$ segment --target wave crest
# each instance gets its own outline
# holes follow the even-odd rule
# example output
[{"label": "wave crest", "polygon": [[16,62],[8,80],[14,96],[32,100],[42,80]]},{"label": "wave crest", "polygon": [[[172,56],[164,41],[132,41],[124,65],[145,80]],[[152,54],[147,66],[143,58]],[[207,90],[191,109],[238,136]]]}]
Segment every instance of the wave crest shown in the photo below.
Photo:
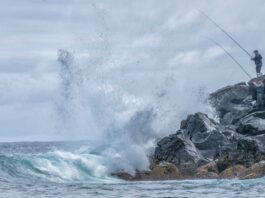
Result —
[{"label": "wave crest", "polygon": [[111,179],[106,172],[108,172],[103,158],[99,156],[90,154],[75,154],[70,152],[60,151],[51,151],[46,153],[32,154],[26,154],[0,155],[0,170],[2,176],[8,179],[15,179],[46,180],[57,182],[89,181],[106,181]]}]

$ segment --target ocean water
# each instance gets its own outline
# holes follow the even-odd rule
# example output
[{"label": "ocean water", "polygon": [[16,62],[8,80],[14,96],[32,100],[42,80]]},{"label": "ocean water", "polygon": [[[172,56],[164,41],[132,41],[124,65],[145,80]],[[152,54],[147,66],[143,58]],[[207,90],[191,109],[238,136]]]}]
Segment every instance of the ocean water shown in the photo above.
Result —
[{"label": "ocean water", "polygon": [[5,143],[0,143],[0,198],[7,198],[54,197],[77,198],[88,197],[177,197],[181,198],[188,197],[194,198],[233,197],[258,197],[262,198],[265,197],[265,178],[250,180],[195,180],[171,181],[126,182],[110,176],[108,168],[103,158],[95,153],[87,153],[86,145],[91,143],[83,141],[84,142],[57,142]]}]

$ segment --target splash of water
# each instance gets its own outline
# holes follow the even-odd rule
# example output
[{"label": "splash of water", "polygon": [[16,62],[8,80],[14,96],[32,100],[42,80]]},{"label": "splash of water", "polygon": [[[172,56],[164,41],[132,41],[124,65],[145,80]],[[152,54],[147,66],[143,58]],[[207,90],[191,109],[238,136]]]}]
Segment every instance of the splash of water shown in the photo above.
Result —
[{"label": "splash of water", "polygon": [[[173,87],[176,82],[175,77],[166,75],[164,82],[160,87],[154,89],[148,90],[146,95],[128,92],[128,87],[124,87],[108,79],[96,78],[104,74],[98,72],[98,70],[84,67],[78,64],[73,54],[66,50],[58,50],[58,60],[60,64],[60,70],[61,88],[59,100],[58,115],[61,121],[61,130],[67,135],[71,134],[72,138],[76,137],[84,139],[96,139],[98,144],[87,150],[87,153],[94,153],[105,158],[108,162],[107,166],[109,171],[125,170],[133,174],[136,169],[141,170],[148,169],[149,163],[149,157],[152,153],[155,145],[156,140],[166,134],[174,132],[180,119],[191,110],[203,109],[208,112],[208,107],[204,100],[206,95],[203,87],[196,92],[183,92],[181,96],[176,97],[186,86]],[[182,100],[190,97],[191,102],[198,105],[196,109],[192,108]]]}]

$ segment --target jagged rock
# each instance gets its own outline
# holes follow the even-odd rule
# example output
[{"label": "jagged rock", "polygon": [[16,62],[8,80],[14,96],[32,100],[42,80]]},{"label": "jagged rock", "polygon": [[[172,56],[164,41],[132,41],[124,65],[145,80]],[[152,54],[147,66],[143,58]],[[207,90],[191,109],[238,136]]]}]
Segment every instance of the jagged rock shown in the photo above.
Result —
[{"label": "jagged rock", "polygon": [[180,129],[185,130],[185,132],[186,134],[191,136],[192,139],[196,138],[196,135],[198,135],[198,133],[206,133],[217,129],[218,125],[214,120],[209,118],[206,114],[201,113],[197,113],[193,115],[189,115],[186,120],[182,121],[181,124]]},{"label": "jagged rock", "polygon": [[177,165],[182,170],[184,165],[191,170],[193,170],[198,167],[199,164],[203,164],[215,159],[220,154],[220,149],[225,147],[230,143],[227,137],[223,134],[221,130],[218,130],[219,125],[215,121],[211,119],[205,114],[201,113],[198,113],[194,115],[189,115],[186,120],[182,121],[180,129],[177,133],[164,138],[156,144],[158,145],[155,151],[155,158],[158,161],[164,161],[171,162]]},{"label": "jagged rock", "polygon": [[179,133],[174,134],[162,139],[162,140],[158,142],[155,152],[154,156],[155,160],[159,161],[159,162],[163,161],[172,163],[176,165],[181,171],[182,173],[187,175],[194,174],[195,171],[199,164],[204,162],[206,161],[189,138],[184,136],[184,132],[180,131],[177,132]]},{"label": "jagged rock", "polygon": [[220,173],[220,177],[223,178],[230,178],[228,179],[234,178],[238,178],[245,174],[245,173],[247,169],[245,166],[241,165],[237,165],[230,167],[226,169],[222,172]]},{"label": "jagged rock", "polygon": [[229,125],[237,123],[239,120],[253,111],[253,108],[247,105],[235,105],[230,111],[230,112],[225,113],[221,119],[220,118],[220,123],[223,125]]},{"label": "jagged rock", "polygon": [[206,115],[198,112],[197,114],[188,116],[188,118],[181,123],[181,129],[175,134],[164,138],[158,142],[154,157],[158,161],[165,161],[173,163],[185,174],[193,174],[200,164],[201,165],[218,158],[217,163],[219,169],[223,170],[236,163],[240,163],[249,166],[258,160],[262,159],[263,153],[262,147],[260,145],[257,140],[245,137],[235,132],[232,127],[221,127],[213,120]]},{"label": "jagged rock", "polygon": [[[199,165],[206,163],[209,159],[213,159],[217,155],[218,151],[218,144],[222,142],[219,136],[224,136],[217,131],[218,125],[215,121],[209,118],[206,114],[201,113],[197,113],[194,115],[189,115],[186,120],[182,121],[180,129],[177,133],[164,138],[157,143],[157,147],[155,151],[155,158],[158,161],[165,161],[173,163],[181,169],[186,174],[190,174],[194,173]],[[215,134],[219,133],[218,135]],[[220,141],[217,140],[220,139]]]},{"label": "jagged rock", "polygon": [[225,141],[225,136],[217,130],[219,126],[217,122],[212,119],[211,119],[205,114],[201,113],[197,113],[193,115],[189,115],[188,118],[181,123],[181,128],[184,134],[192,141],[195,146],[200,152],[202,156],[206,159],[214,159],[219,152],[219,148]]},{"label": "jagged rock", "polygon": [[[218,122],[210,118],[205,113],[197,113],[190,115],[186,119],[181,122],[180,128],[176,133],[163,138],[158,142],[153,156],[151,156],[152,160],[150,171],[139,171],[133,176],[123,172],[114,174],[119,177],[128,180],[151,180],[172,179],[195,178],[205,179],[214,178],[235,178],[247,179],[265,176],[265,109],[258,109],[253,106],[254,102],[256,90],[253,82],[255,79],[247,83],[240,83],[232,86],[228,86],[209,95],[209,100],[219,116]],[[265,82],[265,75],[263,79]]]},{"label": "jagged rock", "polygon": [[251,94],[249,90],[249,88],[246,83],[240,83],[232,86],[228,86],[224,88],[220,89],[215,92],[211,94],[210,93],[209,99],[211,103],[220,115],[220,118],[223,118],[226,113],[231,112],[231,110],[238,108],[240,105],[242,109],[243,106],[250,108],[252,106],[245,99]]},{"label": "jagged rock", "polygon": [[223,148],[217,160],[217,165],[219,170],[222,171],[228,167],[235,164],[241,164],[247,167],[249,167],[253,164],[259,161],[264,159],[265,156],[263,150],[257,141],[254,139],[238,135],[237,135],[230,139],[231,143],[231,146],[227,148]]},{"label": "jagged rock", "polygon": [[201,137],[201,139],[197,138],[197,139],[195,142],[193,139],[193,142],[196,147],[206,159],[213,160],[217,157],[218,157],[220,153],[222,148],[229,144],[229,142],[227,138],[224,134],[219,131],[214,130],[207,133],[207,137]]},{"label": "jagged rock", "polygon": [[251,136],[265,134],[265,111],[256,111],[258,112],[254,112],[246,116],[239,121],[239,127],[237,131],[242,134]]},{"label": "jagged rock", "polygon": [[251,169],[255,163],[265,160],[265,109],[260,109],[254,108],[253,93],[250,86],[254,86],[252,80],[248,84],[241,83],[221,89],[211,94],[209,98],[210,102],[215,109],[219,116],[219,123],[202,113],[197,113],[193,115],[189,115],[186,119],[181,122],[180,130],[175,133],[164,138],[157,143],[154,156],[156,163],[165,161],[170,162],[176,165],[183,176],[199,178],[219,178],[218,174],[222,172],[220,177],[227,178],[239,177],[250,178],[262,175],[255,169]]}]

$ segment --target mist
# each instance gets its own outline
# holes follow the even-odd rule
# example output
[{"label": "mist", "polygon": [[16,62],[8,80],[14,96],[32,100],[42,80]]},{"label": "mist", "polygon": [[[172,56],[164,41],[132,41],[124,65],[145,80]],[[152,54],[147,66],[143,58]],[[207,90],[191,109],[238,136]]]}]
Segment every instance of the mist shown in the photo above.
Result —
[{"label": "mist", "polygon": [[[225,4],[222,0],[211,1],[207,0],[197,1],[153,1],[149,0],[141,1],[91,1],[72,0],[67,2],[43,0],[32,0],[24,1],[13,0],[0,3],[0,22],[2,29],[0,33],[0,88],[1,92],[0,103],[0,120],[1,142],[10,141],[23,141],[92,140],[99,143],[93,148],[108,158],[112,157],[112,165],[118,169],[125,168],[129,171],[145,169],[148,165],[148,154],[151,153],[157,139],[176,131],[181,121],[189,114],[199,111],[214,114],[206,101],[209,93],[226,85],[249,80],[248,78],[222,50],[207,38],[213,38],[231,52],[250,74],[254,76],[254,65],[242,51],[212,24],[195,10],[198,8],[205,11],[230,33],[250,52],[257,49],[263,53],[264,38],[257,37],[264,29],[263,23],[265,2],[261,0],[250,1],[235,0]],[[118,159],[123,159],[123,163],[115,164]]]}]

